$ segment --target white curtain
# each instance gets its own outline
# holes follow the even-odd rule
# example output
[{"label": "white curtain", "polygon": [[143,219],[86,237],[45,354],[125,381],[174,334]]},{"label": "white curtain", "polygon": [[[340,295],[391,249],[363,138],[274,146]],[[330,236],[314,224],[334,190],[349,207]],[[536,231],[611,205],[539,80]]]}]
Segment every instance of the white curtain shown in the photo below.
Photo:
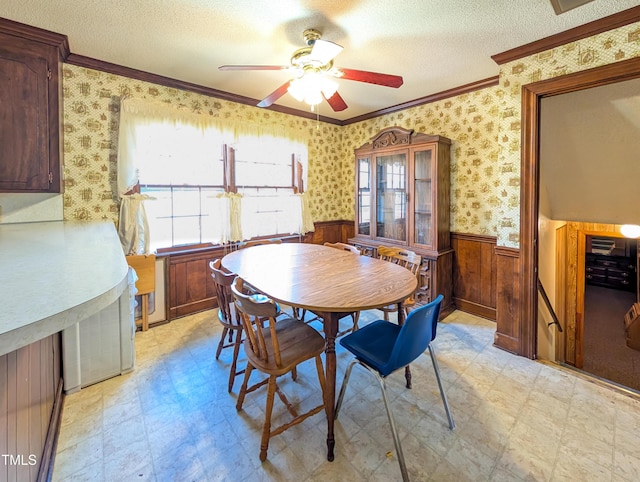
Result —
[{"label": "white curtain", "polygon": [[[306,182],[307,151],[306,144],[295,138],[293,131],[272,126],[237,125],[228,119],[221,120],[207,115],[202,115],[161,103],[144,99],[127,98],[121,101],[118,152],[118,194],[122,200],[120,218],[122,224],[119,228],[124,249],[145,250],[133,254],[147,254],[149,247],[149,227],[143,202],[147,197],[132,196],[131,191],[138,183],[141,176],[147,183],[153,178],[152,184],[197,184],[204,178],[204,172],[210,174],[221,166],[201,162],[203,173],[193,168],[176,171],[166,159],[185,157],[183,137],[189,138],[187,158],[211,158],[210,146],[235,143],[244,160],[259,159],[258,163],[245,162],[237,164],[236,177],[243,175],[248,179],[238,180],[239,185],[264,185],[265,176],[282,186],[291,180],[291,167],[270,163],[265,156],[284,149],[298,152],[296,161],[300,167],[302,184]],[[274,227],[280,233],[303,233],[314,230],[306,195],[281,194],[261,196],[261,192],[245,192],[241,194],[229,193],[210,197],[212,214],[220,220],[221,243],[244,240],[256,236],[274,233]],[[217,237],[217,220],[212,219],[211,225],[203,226],[203,237]],[[190,178],[182,178],[190,173]]]},{"label": "white curtain", "polygon": [[138,183],[139,175],[135,162],[137,152],[136,131],[135,127],[137,119],[135,102],[131,99],[121,101],[118,146],[117,181],[118,194],[121,200],[119,216],[118,231],[122,247],[126,255],[149,254],[149,227],[143,201],[150,197],[131,192]]},{"label": "white curtain", "polygon": [[301,222],[295,233],[304,234],[308,232],[313,232],[315,229],[310,206],[309,197],[307,193],[301,193],[296,195],[299,200],[300,209],[301,213],[300,216]]},{"label": "white curtain", "polygon": [[216,198],[215,202],[216,208],[214,211],[216,213],[220,223],[219,227],[220,231],[220,243],[243,241],[241,222],[242,202],[242,195],[235,193],[220,193]]},{"label": "white curtain", "polygon": [[135,193],[121,196],[121,202],[118,227],[118,232],[123,250],[126,255],[134,255],[149,254],[149,228],[146,214],[143,202],[152,197]]},{"label": "white curtain", "polygon": [[[206,137],[212,130],[230,133],[230,128],[225,129],[217,119],[197,114],[162,103],[141,99],[126,98],[121,101],[118,147],[118,189],[120,195],[132,189],[138,181],[140,173],[140,163],[152,154],[155,146],[150,144],[141,134],[145,128],[163,126],[195,128],[200,131],[202,137]],[[196,150],[189,155],[200,155],[200,151]]]}]

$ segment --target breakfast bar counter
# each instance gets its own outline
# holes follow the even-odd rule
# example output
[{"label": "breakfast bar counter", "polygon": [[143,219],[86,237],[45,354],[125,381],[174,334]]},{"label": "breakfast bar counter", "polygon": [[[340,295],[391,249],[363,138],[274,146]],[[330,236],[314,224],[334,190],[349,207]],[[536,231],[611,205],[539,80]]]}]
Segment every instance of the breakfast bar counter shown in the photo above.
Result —
[{"label": "breakfast bar counter", "polygon": [[114,303],[128,287],[128,268],[114,224],[110,222],[79,222],[53,221],[48,222],[9,224],[0,225],[0,356],[18,349],[56,333],[84,320]]}]

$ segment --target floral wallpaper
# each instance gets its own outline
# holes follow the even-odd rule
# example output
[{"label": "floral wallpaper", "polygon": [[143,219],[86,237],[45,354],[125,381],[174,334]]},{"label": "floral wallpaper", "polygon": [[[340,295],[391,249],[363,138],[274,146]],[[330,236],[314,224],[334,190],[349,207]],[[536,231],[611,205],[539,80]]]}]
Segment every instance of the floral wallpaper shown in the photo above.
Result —
[{"label": "floral wallpaper", "polygon": [[451,231],[496,236],[500,246],[519,247],[520,191],[521,87],[525,84],[615,62],[640,55],[640,22],[607,32],[500,66],[499,85],[378,117],[343,127],[296,117],[71,65],[64,65],[64,166],[65,178],[64,219],[117,219],[118,201],[115,196],[118,118],[119,104],[122,94],[159,100],[211,116],[293,130],[308,139],[309,151],[308,191],[314,221],[354,220],[355,172],[354,149],[368,141],[381,129],[395,125],[421,132],[445,136],[452,140],[451,184]]},{"label": "floral wallpaper", "polygon": [[157,85],[99,71],[66,64],[63,69],[63,140],[65,185],[64,204],[64,218],[78,220],[117,220],[119,205],[117,197],[117,156],[120,100],[124,95],[155,100],[188,109],[195,113],[264,126],[277,127],[291,131],[308,140],[309,158],[307,185],[314,221],[343,219],[343,214],[339,209],[341,193],[339,176],[342,161],[339,155],[342,138],[342,127],[223,100],[194,93]]},{"label": "floral wallpaper", "polygon": [[498,105],[503,91],[495,86],[372,119],[345,127],[343,154],[347,160],[343,172],[344,184],[350,187],[343,198],[342,208],[346,219],[353,219],[355,215],[355,162],[353,151],[370,140],[379,131],[387,127],[398,126],[427,134],[440,135],[451,139],[451,231],[496,236],[501,213],[499,209],[503,203],[500,198],[500,188],[497,176],[498,144]]},{"label": "floral wallpaper", "polygon": [[379,130],[392,125],[399,125],[420,132],[442,135],[452,139],[452,196],[455,201],[452,205],[452,229],[456,231],[496,235],[497,229],[496,208],[502,203],[493,193],[497,188],[495,166],[497,159],[497,123],[499,89],[491,88],[343,127],[265,110],[72,65],[65,65],[63,70],[64,120],[64,160],[65,182],[64,211],[65,219],[102,220],[117,220],[116,174],[119,103],[123,95],[159,100],[207,115],[251,122],[258,124],[273,123],[296,129],[307,137],[309,146],[308,190],[314,221],[354,219],[354,188],[355,172],[354,149],[365,143]]},{"label": "floral wallpaper", "polygon": [[500,198],[506,201],[501,210],[504,216],[498,227],[498,245],[513,247],[519,247],[521,134],[521,89],[523,85],[613,63],[640,55],[640,23],[636,23],[606,32],[502,65],[500,71],[500,87],[504,94],[501,98],[498,117],[500,146],[497,167],[500,189],[504,195]]}]

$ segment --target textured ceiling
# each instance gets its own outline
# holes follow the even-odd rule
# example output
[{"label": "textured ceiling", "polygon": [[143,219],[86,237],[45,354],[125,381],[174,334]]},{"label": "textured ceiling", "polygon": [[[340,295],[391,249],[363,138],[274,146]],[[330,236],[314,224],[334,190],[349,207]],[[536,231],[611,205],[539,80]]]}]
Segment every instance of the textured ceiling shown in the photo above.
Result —
[{"label": "textured ceiling", "polygon": [[[344,120],[498,75],[499,68],[491,56],[639,5],[640,0],[596,0],[557,16],[549,0],[339,0],[335,1],[291,0],[136,0],[112,2],[101,0],[1,0],[0,17],[6,18],[67,35],[72,53],[260,100],[288,80],[287,72],[281,71],[223,72],[217,66],[228,64],[254,64],[287,65],[294,50],[303,47],[302,32],[309,27],[321,30],[324,39],[340,44],[345,48],[335,59],[335,66],[394,74],[404,76],[404,84],[398,90],[340,79],[339,91],[349,107],[341,113],[334,113],[326,103],[320,105],[320,115]],[[306,110],[305,106],[286,94],[276,104]]]}]

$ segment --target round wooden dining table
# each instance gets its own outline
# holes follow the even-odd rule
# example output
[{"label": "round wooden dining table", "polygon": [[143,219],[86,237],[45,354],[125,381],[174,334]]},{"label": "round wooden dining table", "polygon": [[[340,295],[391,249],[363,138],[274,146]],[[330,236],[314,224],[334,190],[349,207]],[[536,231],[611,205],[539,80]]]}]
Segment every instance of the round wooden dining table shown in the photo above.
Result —
[{"label": "round wooden dining table", "polygon": [[229,253],[222,260],[223,267],[239,276],[253,287],[282,304],[311,311],[322,317],[326,343],[326,413],[328,426],[327,445],[329,462],[334,459],[334,424],[336,377],[336,362],[335,343],[339,319],[349,313],[371,309],[398,303],[399,324],[405,320],[402,302],[417,289],[417,278],[406,269],[389,262],[321,245],[302,243],[285,243],[255,246]]}]

